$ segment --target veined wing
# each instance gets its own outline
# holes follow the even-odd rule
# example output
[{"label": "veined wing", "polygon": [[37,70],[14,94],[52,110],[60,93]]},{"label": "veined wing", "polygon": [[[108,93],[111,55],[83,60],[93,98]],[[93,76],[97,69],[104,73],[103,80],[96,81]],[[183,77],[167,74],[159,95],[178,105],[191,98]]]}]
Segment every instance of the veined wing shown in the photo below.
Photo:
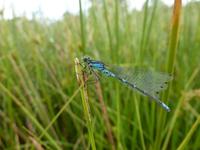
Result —
[{"label": "veined wing", "polygon": [[143,90],[141,91],[145,91],[141,93],[143,94],[147,94],[154,98],[158,98],[158,96],[159,92],[166,89],[168,85],[168,82],[173,79],[169,74],[160,72],[156,72],[152,70],[151,69],[138,67],[132,68],[112,67],[114,68],[110,68],[113,73],[115,74],[120,78],[125,80],[130,83],[134,84],[137,88]]}]

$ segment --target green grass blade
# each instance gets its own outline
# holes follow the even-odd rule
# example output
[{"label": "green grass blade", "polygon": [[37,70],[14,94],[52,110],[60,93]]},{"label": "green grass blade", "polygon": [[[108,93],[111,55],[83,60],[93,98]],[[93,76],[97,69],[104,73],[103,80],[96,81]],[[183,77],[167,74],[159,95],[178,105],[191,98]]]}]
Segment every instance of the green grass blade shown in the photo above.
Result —
[{"label": "green grass blade", "polygon": [[[180,18],[181,14],[182,2],[181,0],[175,0],[174,5],[173,13],[172,18],[171,30],[170,35],[169,42],[169,46],[167,58],[167,64],[166,69],[168,73],[172,74],[174,73],[174,69],[176,60],[177,47],[179,38],[179,34]],[[159,117],[159,122],[157,128],[157,132],[155,145],[156,149],[160,149],[162,139],[161,137],[162,129],[166,120],[166,115],[162,110],[161,112],[158,117]],[[167,100],[169,96],[170,86],[169,87],[166,91],[164,95],[164,101],[166,101]]]},{"label": "green grass blade", "polygon": [[182,150],[186,147],[188,143],[191,138],[191,137],[200,123],[200,117],[198,117],[195,122],[192,126],[190,130],[186,136],[177,149],[178,150]]}]

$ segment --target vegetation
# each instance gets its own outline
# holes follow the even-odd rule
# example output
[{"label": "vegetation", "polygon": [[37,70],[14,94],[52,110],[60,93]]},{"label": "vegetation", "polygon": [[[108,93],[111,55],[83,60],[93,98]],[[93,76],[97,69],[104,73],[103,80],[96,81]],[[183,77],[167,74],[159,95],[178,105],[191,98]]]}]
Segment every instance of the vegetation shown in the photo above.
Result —
[{"label": "vegetation", "polygon": [[[200,111],[200,11],[200,2],[192,2],[181,8],[180,0],[175,1],[175,7],[168,7],[156,0],[149,4],[148,0],[141,11],[129,10],[126,1],[92,1],[92,5],[88,12],[84,12],[81,7],[79,16],[66,13],[60,21],[51,21],[35,17],[31,21],[24,17],[16,17],[10,20],[6,20],[1,11],[0,28],[0,97],[1,101],[0,108],[0,149],[94,149],[164,149],[200,149]],[[92,84],[88,83],[86,88],[77,82],[74,59],[88,55],[105,63],[131,66],[138,65],[145,66],[173,74],[174,78],[167,91],[160,96],[169,105],[172,111],[168,113],[153,102],[124,86],[114,80],[103,77],[100,82]]]}]

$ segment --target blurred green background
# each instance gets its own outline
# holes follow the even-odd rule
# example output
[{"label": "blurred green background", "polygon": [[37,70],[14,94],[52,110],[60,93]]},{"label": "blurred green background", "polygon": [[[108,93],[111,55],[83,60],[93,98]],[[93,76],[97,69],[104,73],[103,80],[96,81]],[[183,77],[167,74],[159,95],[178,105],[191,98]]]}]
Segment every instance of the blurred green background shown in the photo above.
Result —
[{"label": "blurred green background", "polygon": [[[82,100],[74,69],[74,59],[88,55],[109,64],[127,65],[132,66],[136,64],[143,65],[156,70],[172,73],[174,78],[165,94],[161,96],[172,110],[169,114],[153,102],[148,101],[146,97],[140,96],[135,92],[111,78],[102,77],[100,82],[103,100],[107,110],[111,132],[111,140],[107,136],[109,131],[102,113],[102,107],[98,100],[98,92],[94,84],[89,84],[88,88],[90,111],[94,140],[96,149],[129,149],[190,149],[195,150],[200,148],[200,117],[199,113],[200,107],[200,2],[191,2],[181,8],[179,29],[176,35],[176,20],[173,27],[173,7],[169,7],[156,0],[150,4],[148,0],[140,11],[135,10],[129,11],[127,1],[93,1],[88,12],[82,12],[80,0],[80,15],[75,15],[66,12],[61,20],[55,21],[50,21],[36,17],[30,20],[25,17],[15,17],[9,20],[5,19],[1,12],[0,21],[0,137],[0,149],[79,149],[94,149],[89,139],[88,128],[83,111]],[[113,147],[111,143],[113,139]]]}]

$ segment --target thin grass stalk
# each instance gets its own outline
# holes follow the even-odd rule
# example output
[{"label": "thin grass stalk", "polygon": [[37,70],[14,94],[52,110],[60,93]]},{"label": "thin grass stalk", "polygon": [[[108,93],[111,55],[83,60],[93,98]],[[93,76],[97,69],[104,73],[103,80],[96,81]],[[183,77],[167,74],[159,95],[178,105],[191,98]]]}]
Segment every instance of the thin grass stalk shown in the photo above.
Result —
[{"label": "thin grass stalk", "polygon": [[174,68],[176,60],[177,46],[178,46],[179,34],[180,21],[182,5],[182,0],[175,0],[173,11],[172,22],[170,37],[169,42],[168,56],[167,60],[167,64],[166,69],[167,67],[167,72],[173,74],[174,72]]},{"label": "thin grass stalk", "polygon": [[186,135],[184,139],[181,143],[177,149],[177,150],[181,150],[185,149],[187,145],[193,134],[197,128],[200,123],[200,115],[196,120],[195,122],[192,126],[190,130],[187,135]]},{"label": "thin grass stalk", "polygon": [[80,17],[80,21],[81,35],[81,49],[83,53],[85,53],[86,43],[85,29],[84,18],[83,13],[81,0],[79,0],[79,9],[80,9],[79,13]]},{"label": "thin grass stalk", "polygon": [[119,44],[120,40],[119,33],[119,1],[117,0],[115,0],[115,36],[116,40],[115,45],[114,61],[117,62],[119,61]]},{"label": "thin grass stalk", "polygon": [[146,0],[145,5],[144,13],[144,17],[142,31],[142,35],[140,43],[139,59],[140,66],[142,63],[143,65],[144,60],[144,56],[145,44],[144,46],[145,42],[146,30],[147,20],[148,10],[148,6],[149,0]]},{"label": "thin grass stalk", "polygon": [[120,102],[119,88],[119,84],[115,83],[116,93],[116,97],[115,95],[116,99],[116,105],[117,119],[116,117],[117,123],[117,131],[116,129],[117,133],[117,142],[118,140],[117,145],[117,149],[121,149],[122,148],[121,135],[121,117]]},{"label": "thin grass stalk", "polygon": [[[199,149],[199,144],[200,138],[199,134],[195,135],[197,136],[193,136],[195,137],[195,141],[196,142],[192,143],[193,147],[192,149]],[[200,125],[200,114],[189,104],[188,106],[190,111],[191,111],[192,114],[197,117],[199,121],[198,121]],[[196,129],[193,129],[197,127],[193,127],[197,125],[193,125],[190,131],[184,140],[186,141],[183,143],[182,144],[186,145],[190,139],[193,133],[190,133],[194,131],[191,131]],[[199,133],[198,131],[200,130],[197,129],[196,133]],[[200,92],[200,88],[198,92],[199,94]]]},{"label": "thin grass stalk", "polygon": [[156,16],[156,11],[158,3],[158,0],[154,0],[153,9],[151,15],[150,21],[147,28],[147,32],[144,44],[146,48],[147,47],[148,49],[149,43],[150,40],[148,40],[152,37],[150,37],[151,33],[154,20],[155,14]]},{"label": "thin grass stalk", "polygon": [[[144,62],[144,55],[145,45],[143,45],[147,42],[145,42],[146,36],[146,28],[147,22],[148,10],[148,6],[149,0],[147,0],[145,3],[144,17],[142,30],[142,34],[140,44],[140,48],[139,55],[138,60],[139,58],[139,63],[141,66]],[[143,131],[141,121],[139,107],[138,99],[140,99],[140,96],[135,95],[134,99],[136,114],[137,123],[139,128],[139,134],[141,142],[142,148],[144,150],[146,150],[146,148],[144,140]]]},{"label": "thin grass stalk", "polygon": [[170,122],[169,125],[168,131],[166,136],[165,139],[162,149],[162,150],[166,150],[169,142],[170,137],[172,133],[174,127],[177,120],[177,118],[179,114],[180,110],[184,100],[184,96],[182,96],[179,101],[177,105],[176,109]]},{"label": "thin grass stalk", "polygon": [[111,32],[109,21],[108,14],[107,6],[105,0],[103,0],[103,4],[104,14],[106,25],[107,32],[108,36],[109,44],[111,55],[113,58],[113,53],[114,49],[113,48],[113,44]]},{"label": "thin grass stalk", "polygon": [[[179,33],[180,17],[181,14],[182,0],[175,0],[174,5],[172,19],[171,29],[169,41],[169,45],[167,59],[167,64],[166,69],[168,73],[173,74],[174,72],[174,68],[176,60],[177,47],[178,43],[179,35],[178,37]],[[159,119],[160,121],[158,123],[156,135],[156,140],[155,145],[156,149],[160,149],[162,139],[161,137],[162,129],[163,129],[166,118],[166,114],[162,114],[165,112],[163,111],[162,110],[159,114]],[[163,100],[165,101],[168,99],[170,92],[170,87],[172,86],[169,86],[169,87],[164,94]]]},{"label": "thin grass stalk", "polygon": [[[148,1],[146,1],[145,12],[144,25],[146,24],[146,29],[146,35],[142,35],[144,36],[143,39],[144,37],[143,44],[142,43],[143,47],[141,50],[142,52],[143,50],[145,54],[145,50],[148,50],[150,42],[151,34],[153,32],[151,32],[153,28],[153,24],[155,19],[156,11],[158,3],[158,0],[154,0],[153,5],[153,9],[151,14],[150,19],[147,24],[146,22],[145,24],[145,20],[147,20],[148,9],[147,5],[148,7]],[[148,126],[150,131],[150,135],[152,136],[149,136],[153,139],[151,139],[153,142],[154,138],[153,140],[154,135],[155,117],[155,106],[154,104],[150,107],[153,108],[149,110],[152,110],[151,113],[151,117],[147,117],[148,120],[147,122],[149,122],[149,126]],[[149,111],[148,107],[149,108],[147,105],[147,110],[145,111],[146,115],[147,116],[148,116],[149,113],[148,109]],[[142,57],[142,55],[140,59],[141,63],[142,65],[144,60]],[[145,28],[145,26],[143,27],[144,28]],[[142,29],[144,30],[145,30],[145,29]],[[144,55],[143,57],[145,57]]]},{"label": "thin grass stalk", "polygon": [[109,142],[111,145],[112,150],[113,150],[117,149],[115,147],[115,145],[112,132],[111,125],[110,123],[108,114],[105,103],[104,104],[103,96],[100,83],[101,82],[97,81],[96,84],[95,84],[98,97],[99,102],[100,104],[101,110],[102,108],[102,113],[105,123],[106,128],[107,130],[107,134]]},{"label": "thin grass stalk", "polygon": [[136,114],[138,127],[139,129],[140,138],[142,146],[142,149],[145,150],[146,150],[144,139],[142,126],[140,116],[139,108],[138,105],[139,107],[137,95],[135,95],[134,99]]},{"label": "thin grass stalk", "polygon": [[[114,60],[118,65],[119,61],[119,44],[120,40],[119,33],[119,1],[117,0],[115,0],[115,14],[114,18],[115,24],[115,48],[113,52],[114,52],[113,55]],[[120,101],[119,88],[119,84],[116,83],[115,86],[116,84],[116,102],[117,118],[117,135],[118,145],[118,149],[122,149],[121,132],[122,134],[121,129],[122,131],[121,126],[121,109],[120,105],[121,105]]]},{"label": "thin grass stalk", "polygon": [[[141,66],[144,62],[144,53],[145,47],[144,42],[145,44],[146,28],[147,21],[148,9],[148,4],[149,0],[147,0],[145,3],[144,17],[142,30],[142,34],[140,44],[139,58],[139,63]],[[143,132],[140,115],[139,106],[138,99],[140,99],[140,96],[135,95],[134,100],[136,112],[137,122],[139,129],[139,133],[142,146],[142,149],[144,150],[146,149],[144,139]]]},{"label": "thin grass stalk", "polygon": [[82,102],[84,114],[87,124],[87,127],[89,135],[89,139],[91,146],[93,150],[96,150],[96,146],[93,132],[92,119],[90,110],[89,101],[88,93],[87,91],[86,76],[84,72],[81,68],[81,66],[77,57],[75,60],[75,70],[77,78],[77,80],[79,84],[79,85],[83,85],[83,86],[80,90],[81,94]]}]

